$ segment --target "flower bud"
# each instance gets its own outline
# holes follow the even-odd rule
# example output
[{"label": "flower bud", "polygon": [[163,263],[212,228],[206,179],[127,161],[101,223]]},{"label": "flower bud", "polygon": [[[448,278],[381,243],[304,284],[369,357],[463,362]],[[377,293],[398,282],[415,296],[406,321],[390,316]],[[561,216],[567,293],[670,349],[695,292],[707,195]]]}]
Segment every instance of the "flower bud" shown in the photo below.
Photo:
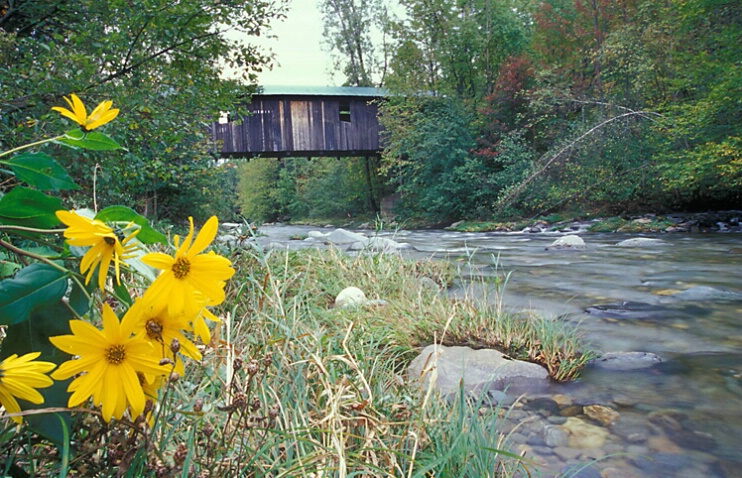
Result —
[{"label": "flower bud", "polygon": [[243,366],[244,362],[241,358],[238,357],[234,359],[233,364],[233,368],[235,372],[241,370]]},{"label": "flower bud", "polygon": [[251,403],[251,407],[252,411],[257,411],[261,406],[261,402],[259,398],[258,397],[254,397]]},{"label": "flower bud", "polygon": [[248,364],[246,368],[248,375],[252,376],[256,375],[259,371],[259,364],[256,360],[252,359]]},{"label": "flower bud", "polygon": [[232,401],[232,405],[234,408],[241,409],[245,407],[247,403],[247,398],[245,394],[243,393],[237,393],[234,397]]}]

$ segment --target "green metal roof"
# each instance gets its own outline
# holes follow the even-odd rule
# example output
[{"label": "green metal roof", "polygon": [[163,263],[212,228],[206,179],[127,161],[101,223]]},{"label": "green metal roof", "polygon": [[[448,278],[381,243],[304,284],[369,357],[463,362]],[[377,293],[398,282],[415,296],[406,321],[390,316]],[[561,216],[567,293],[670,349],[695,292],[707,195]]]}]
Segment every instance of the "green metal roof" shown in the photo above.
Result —
[{"label": "green metal roof", "polygon": [[367,87],[345,87],[323,86],[273,86],[267,85],[260,87],[254,95],[285,96],[293,95],[310,96],[347,96],[370,97],[383,97],[388,95],[388,90],[383,88]]}]

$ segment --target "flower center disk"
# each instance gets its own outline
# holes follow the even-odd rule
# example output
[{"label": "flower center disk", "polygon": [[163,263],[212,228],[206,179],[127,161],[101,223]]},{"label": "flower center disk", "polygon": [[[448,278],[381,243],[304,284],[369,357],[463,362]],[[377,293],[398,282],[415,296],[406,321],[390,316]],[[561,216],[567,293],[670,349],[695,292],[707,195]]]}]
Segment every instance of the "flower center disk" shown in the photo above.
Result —
[{"label": "flower center disk", "polygon": [[121,345],[113,345],[107,349],[105,353],[105,357],[108,363],[112,364],[117,365],[121,364],[126,358],[126,350],[125,346]]},{"label": "flower center disk", "polygon": [[187,276],[190,270],[190,263],[187,259],[183,257],[179,257],[176,261],[174,265],[172,266],[172,270],[176,279],[182,279]]}]

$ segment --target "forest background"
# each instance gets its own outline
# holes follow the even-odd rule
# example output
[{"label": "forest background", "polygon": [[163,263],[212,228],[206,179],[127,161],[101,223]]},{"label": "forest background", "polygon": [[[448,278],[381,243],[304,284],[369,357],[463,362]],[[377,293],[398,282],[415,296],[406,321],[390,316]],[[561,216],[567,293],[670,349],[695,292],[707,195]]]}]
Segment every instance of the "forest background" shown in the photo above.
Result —
[{"label": "forest background", "polygon": [[[129,152],[105,158],[61,149],[83,189],[67,198],[81,208],[93,197],[102,204],[126,204],[153,218],[180,221],[184,210],[201,219],[217,213],[224,221],[243,217],[255,221],[374,217],[383,198],[395,194],[397,216],[436,223],[467,219],[489,220],[555,214],[620,214],[738,208],[742,197],[742,4],[727,0],[322,0],[326,45],[350,86],[384,86],[391,94],[380,106],[387,146],[381,158],[253,160],[246,163],[224,163],[214,156],[207,127],[224,111],[235,113],[254,90],[256,73],[270,64],[270,56],[247,43],[238,44],[223,34],[232,29],[248,37],[264,33],[269,22],[281,19],[287,5],[279,1],[203,2],[167,2],[156,0],[53,2],[0,0],[0,125],[3,150],[44,136],[56,119],[48,111],[71,92],[98,100],[111,99],[122,108],[122,119],[113,134]],[[233,81],[220,75],[226,64],[245,73]]]}]

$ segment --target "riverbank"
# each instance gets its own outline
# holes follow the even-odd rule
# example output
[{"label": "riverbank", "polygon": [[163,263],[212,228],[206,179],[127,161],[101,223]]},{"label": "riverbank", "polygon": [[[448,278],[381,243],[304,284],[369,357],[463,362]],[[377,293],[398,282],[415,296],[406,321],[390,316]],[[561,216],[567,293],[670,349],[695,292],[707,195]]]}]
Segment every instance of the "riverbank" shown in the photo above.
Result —
[{"label": "riverbank", "polygon": [[[393,218],[372,219],[366,218],[335,218],[293,221],[289,224],[320,227],[328,226],[359,229],[444,229],[460,232],[520,232],[529,233],[552,232],[606,232],[629,233],[742,233],[742,210],[729,210],[727,211],[715,211],[659,214],[649,213],[638,215],[613,216],[565,215],[556,214],[527,219],[504,221],[463,220],[452,223],[435,223],[416,220],[397,221]],[[275,223],[265,223],[270,226]]]},{"label": "riverbank", "polygon": [[[503,412],[507,419],[501,423],[511,449],[540,464],[541,476],[562,476],[565,470],[599,460],[577,476],[600,476],[601,470],[610,478],[672,476],[730,478],[742,463],[737,444],[742,438],[738,412],[742,402],[742,360],[738,318],[742,290],[741,235],[721,233],[585,233],[584,247],[554,248],[549,246],[566,232],[523,233],[474,233],[439,230],[358,231],[406,245],[398,251],[406,257],[439,259],[455,266],[464,277],[465,285],[482,284],[483,295],[499,280],[507,277],[504,306],[539,311],[573,320],[598,351],[627,356],[631,370],[588,369],[582,380],[564,384],[544,395],[527,396]],[[290,226],[267,226],[259,241],[280,256],[283,249],[327,247],[321,238],[333,229]],[[599,420],[593,417],[596,408],[607,414]],[[460,292],[462,288],[455,286],[448,292]],[[618,245],[630,240],[633,247]]]}]

